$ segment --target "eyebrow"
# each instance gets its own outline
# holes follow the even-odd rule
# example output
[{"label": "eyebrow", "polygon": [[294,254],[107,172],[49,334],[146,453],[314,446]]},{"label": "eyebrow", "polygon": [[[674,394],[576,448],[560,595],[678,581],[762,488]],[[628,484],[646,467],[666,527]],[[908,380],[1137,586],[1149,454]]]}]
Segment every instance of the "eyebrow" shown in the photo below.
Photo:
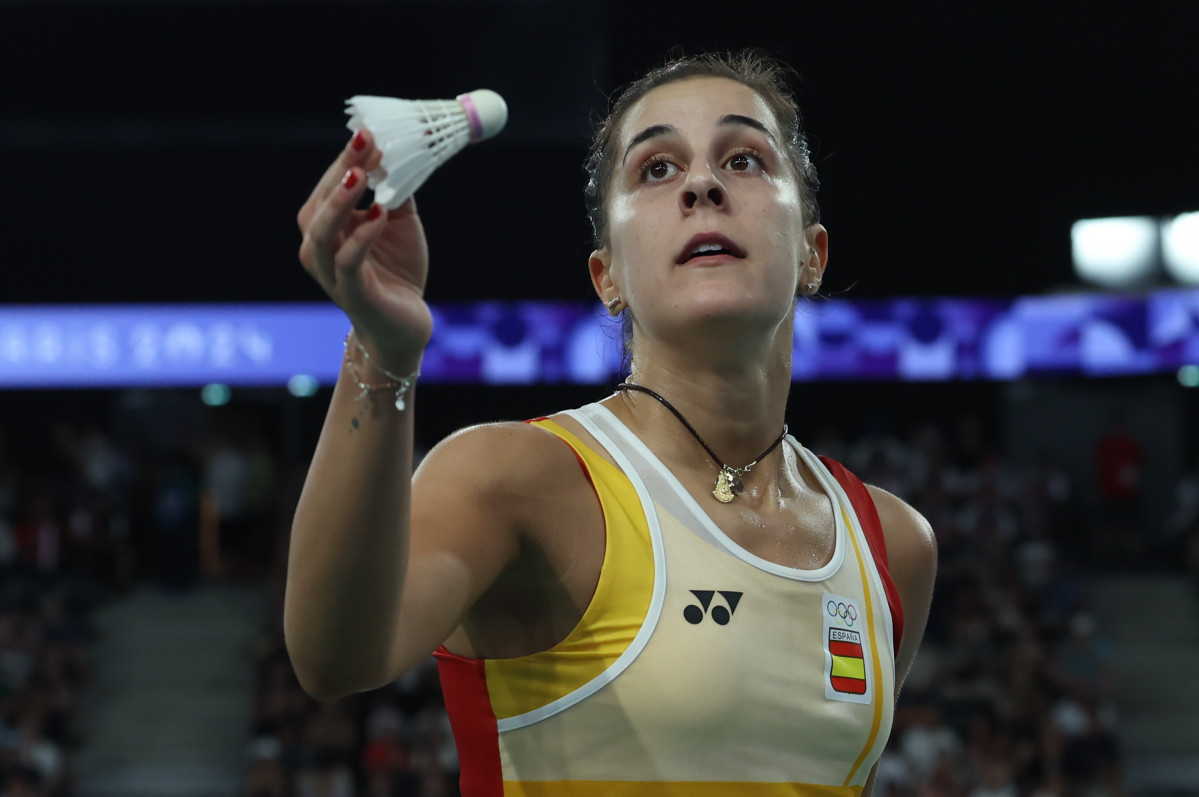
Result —
[{"label": "eyebrow", "polygon": [[[679,132],[677,128],[668,124],[657,124],[645,128],[632,138],[626,149],[622,163],[626,163],[630,151],[639,144],[645,141],[659,136],[675,134]],[[737,114],[726,114],[718,119],[718,126],[745,126],[759,131],[768,137],[772,144],[777,145],[776,140],[764,124],[753,118]]]}]

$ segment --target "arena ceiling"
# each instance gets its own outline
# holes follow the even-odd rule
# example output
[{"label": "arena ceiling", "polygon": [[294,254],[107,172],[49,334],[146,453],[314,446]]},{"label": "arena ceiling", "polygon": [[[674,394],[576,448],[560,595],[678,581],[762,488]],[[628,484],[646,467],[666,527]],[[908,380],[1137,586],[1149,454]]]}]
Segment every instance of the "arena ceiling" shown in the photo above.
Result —
[{"label": "arena ceiling", "polygon": [[0,2],[0,60],[9,99],[0,115],[0,168],[5,177],[4,214],[9,251],[0,303],[308,300],[322,296],[298,266],[295,211],[345,139],[343,100],[354,93],[437,98],[484,86],[506,95],[511,111],[508,131],[445,166],[419,195],[433,255],[429,297],[440,302],[489,298],[588,298],[589,231],[583,212],[581,163],[591,127],[614,89],[662,59],[668,51],[758,46],[789,61],[802,75],[799,91],[823,184],[820,196],[833,250],[826,288],[858,296],[1027,294],[1070,287],[1069,223],[1078,218],[1113,215],[1166,215],[1199,209],[1199,166],[1193,117],[1199,8],[1181,3],[1111,14],[1094,5],[931,4],[880,11],[857,4],[788,4],[506,1],[500,2],[83,2]]}]

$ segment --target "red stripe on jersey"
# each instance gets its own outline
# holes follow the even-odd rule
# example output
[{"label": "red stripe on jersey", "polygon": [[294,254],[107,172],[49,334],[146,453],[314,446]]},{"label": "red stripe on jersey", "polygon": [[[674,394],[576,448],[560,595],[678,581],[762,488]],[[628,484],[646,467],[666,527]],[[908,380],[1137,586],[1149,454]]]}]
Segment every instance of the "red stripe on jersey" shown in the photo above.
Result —
[{"label": "red stripe on jersey", "polygon": [[469,659],[450,652],[441,645],[433,654],[437,661],[444,700],[460,760],[460,792],[473,797],[503,797],[503,778],[499,755],[497,722],[491,705],[486,683],[485,663],[483,659]]},{"label": "red stripe on jersey", "polygon": [[885,539],[875,504],[866,486],[840,463],[820,455],[821,460],[840,484],[850,501],[861,524],[882,582],[891,614],[895,640],[894,655],[898,656],[903,634],[904,620],[900,597],[890,574]]},{"label": "red stripe on jersey", "polygon": [[863,649],[861,644],[844,641],[829,640],[829,651],[831,655],[864,659]]},{"label": "red stripe on jersey", "polygon": [[839,676],[831,676],[831,682],[835,691],[848,694],[865,694],[866,690],[866,681],[863,679],[850,678]]}]

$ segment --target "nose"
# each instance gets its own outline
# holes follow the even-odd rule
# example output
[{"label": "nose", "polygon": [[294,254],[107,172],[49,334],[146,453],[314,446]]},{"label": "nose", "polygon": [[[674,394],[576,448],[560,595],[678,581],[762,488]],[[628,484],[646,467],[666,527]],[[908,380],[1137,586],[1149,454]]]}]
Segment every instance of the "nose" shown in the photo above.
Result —
[{"label": "nose", "polygon": [[682,187],[680,198],[681,207],[685,210],[692,210],[698,205],[706,203],[716,207],[724,205],[727,198],[723,186],[712,171],[708,167],[692,169]]}]

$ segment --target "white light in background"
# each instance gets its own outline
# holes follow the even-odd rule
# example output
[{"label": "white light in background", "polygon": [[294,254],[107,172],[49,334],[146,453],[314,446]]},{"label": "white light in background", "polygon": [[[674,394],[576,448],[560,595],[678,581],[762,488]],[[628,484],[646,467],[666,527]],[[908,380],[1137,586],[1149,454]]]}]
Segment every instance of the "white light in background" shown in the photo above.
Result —
[{"label": "white light in background", "polygon": [[1199,284],[1199,211],[1180,215],[1170,220],[1164,221],[1161,226],[1163,262],[1168,273],[1178,282],[1186,284]]},{"label": "white light in background", "polygon": [[1081,220],[1074,223],[1071,232],[1073,257],[1076,274],[1083,280],[1111,288],[1126,288],[1135,286],[1152,275],[1155,264],[1158,224],[1154,219],[1146,217],[1117,217],[1112,218]]},{"label": "white light in background", "polygon": [[214,407],[224,405],[228,403],[231,397],[231,390],[228,385],[217,383],[212,383],[203,387],[201,391],[201,400],[205,405]]},{"label": "white light in background", "polygon": [[288,380],[287,387],[290,394],[296,397],[311,397],[317,392],[319,385],[318,381],[313,377],[309,375],[295,375]]}]

